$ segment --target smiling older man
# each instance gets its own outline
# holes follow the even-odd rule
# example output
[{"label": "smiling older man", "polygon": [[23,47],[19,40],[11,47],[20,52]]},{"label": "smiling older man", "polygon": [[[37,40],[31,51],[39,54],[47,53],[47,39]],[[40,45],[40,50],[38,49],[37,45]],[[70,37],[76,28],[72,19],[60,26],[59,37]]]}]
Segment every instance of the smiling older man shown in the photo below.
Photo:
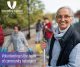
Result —
[{"label": "smiling older man", "polygon": [[67,7],[60,7],[62,8],[58,9],[56,16],[56,20],[58,24],[58,26],[54,31],[54,33],[51,40],[50,48],[46,46],[46,43],[44,42],[41,43],[41,49],[46,49],[46,54],[49,54],[49,58],[48,65],[44,65],[41,67],[80,67],[80,34],[75,30],[71,24],[73,20],[74,16],[74,15],[71,9]]}]

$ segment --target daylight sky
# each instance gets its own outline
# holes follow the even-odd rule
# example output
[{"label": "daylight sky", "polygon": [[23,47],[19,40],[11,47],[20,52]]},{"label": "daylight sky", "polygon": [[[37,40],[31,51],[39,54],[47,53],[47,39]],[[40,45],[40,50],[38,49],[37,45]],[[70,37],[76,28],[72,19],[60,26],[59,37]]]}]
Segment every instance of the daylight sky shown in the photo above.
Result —
[{"label": "daylight sky", "polygon": [[57,9],[63,6],[67,6],[71,8],[73,11],[73,12],[77,12],[75,11],[80,10],[80,0],[41,0],[42,2],[45,6],[45,8],[44,13],[48,13],[46,12],[50,13],[54,13],[58,10]]}]

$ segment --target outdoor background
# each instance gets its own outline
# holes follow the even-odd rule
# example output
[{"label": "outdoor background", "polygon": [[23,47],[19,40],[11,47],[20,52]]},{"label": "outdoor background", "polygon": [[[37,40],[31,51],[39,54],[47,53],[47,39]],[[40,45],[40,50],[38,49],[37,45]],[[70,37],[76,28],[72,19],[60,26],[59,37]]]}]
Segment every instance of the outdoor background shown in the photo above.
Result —
[{"label": "outdoor background", "polygon": [[[80,33],[80,0],[28,0],[30,1],[30,5],[29,12],[28,11],[28,1],[26,0],[4,0],[0,0],[0,23],[3,29],[4,33],[4,40],[3,49],[4,47],[7,43],[10,38],[11,34],[14,30],[13,31],[13,27],[15,23],[19,23],[21,25],[22,29],[23,30],[21,30],[24,35],[25,35],[25,39],[26,38],[29,45],[33,52],[38,52],[36,48],[36,44],[37,45],[40,43],[35,44],[36,35],[36,31],[35,27],[38,20],[41,20],[41,23],[44,22],[44,17],[48,17],[49,19],[52,23],[54,28],[56,28],[58,26],[56,21],[55,20],[55,16],[56,12],[60,7],[65,6],[69,7],[73,10],[74,14],[74,19],[72,23],[72,24],[79,33]],[[42,66],[44,62],[43,61],[43,53],[41,54],[39,54],[38,58],[39,58],[38,62],[42,63],[41,64],[40,66],[25,66],[28,67],[40,67]],[[19,14],[16,12],[2,13],[2,10],[23,10],[23,13],[21,14]],[[15,8],[14,9],[10,9],[7,4],[7,1],[8,1],[12,2],[10,3],[13,4],[13,1],[16,1],[17,3]],[[29,29],[29,22],[30,24],[30,38],[28,41],[27,37],[27,34],[29,34],[28,27]],[[12,52],[13,50],[13,45],[11,44],[8,49],[9,52]],[[30,16],[30,22],[27,20],[29,20],[28,13]],[[25,48],[25,52],[28,51],[26,47]],[[5,66],[8,67],[15,67],[13,66]],[[43,37],[41,33],[41,38]]]}]

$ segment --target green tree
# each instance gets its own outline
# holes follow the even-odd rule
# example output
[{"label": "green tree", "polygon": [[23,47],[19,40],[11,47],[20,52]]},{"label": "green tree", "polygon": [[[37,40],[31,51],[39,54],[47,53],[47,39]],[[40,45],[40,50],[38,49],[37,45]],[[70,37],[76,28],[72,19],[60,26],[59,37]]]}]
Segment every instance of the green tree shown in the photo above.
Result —
[{"label": "green tree", "polygon": [[53,13],[52,17],[54,21],[56,13]]},{"label": "green tree", "polygon": [[[20,23],[20,24],[22,28],[27,27],[28,27],[28,9],[27,0],[15,0],[17,2],[16,8],[13,10],[23,10],[23,14],[18,14],[17,12],[13,13],[15,12],[11,13],[13,12],[7,13],[3,13],[5,14],[0,13],[0,24],[1,24],[3,28],[13,28],[14,24],[16,23]],[[44,4],[39,0],[31,0],[30,7],[30,24],[32,24],[36,22],[37,22],[37,20],[42,18],[42,16],[44,8]],[[7,1],[9,0],[4,1],[6,0],[0,0],[0,10],[11,10],[7,5]],[[12,5],[14,0],[12,0],[11,0],[11,3]]]},{"label": "green tree", "polygon": [[51,22],[53,20],[52,15],[52,13],[47,13],[43,15],[43,19],[46,17],[48,17]]}]

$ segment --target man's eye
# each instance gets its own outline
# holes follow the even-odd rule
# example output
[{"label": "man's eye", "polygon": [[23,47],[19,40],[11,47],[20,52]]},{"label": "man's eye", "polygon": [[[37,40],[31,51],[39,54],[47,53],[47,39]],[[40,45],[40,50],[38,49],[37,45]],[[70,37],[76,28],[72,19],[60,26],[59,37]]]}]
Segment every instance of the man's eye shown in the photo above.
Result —
[{"label": "man's eye", "polygon": [[62,18],[62,16],[58,16],[58,18]]},{"label": "man's eye", "polygon": [[68,18],[67,14],[66,16],[63,17]]}]

